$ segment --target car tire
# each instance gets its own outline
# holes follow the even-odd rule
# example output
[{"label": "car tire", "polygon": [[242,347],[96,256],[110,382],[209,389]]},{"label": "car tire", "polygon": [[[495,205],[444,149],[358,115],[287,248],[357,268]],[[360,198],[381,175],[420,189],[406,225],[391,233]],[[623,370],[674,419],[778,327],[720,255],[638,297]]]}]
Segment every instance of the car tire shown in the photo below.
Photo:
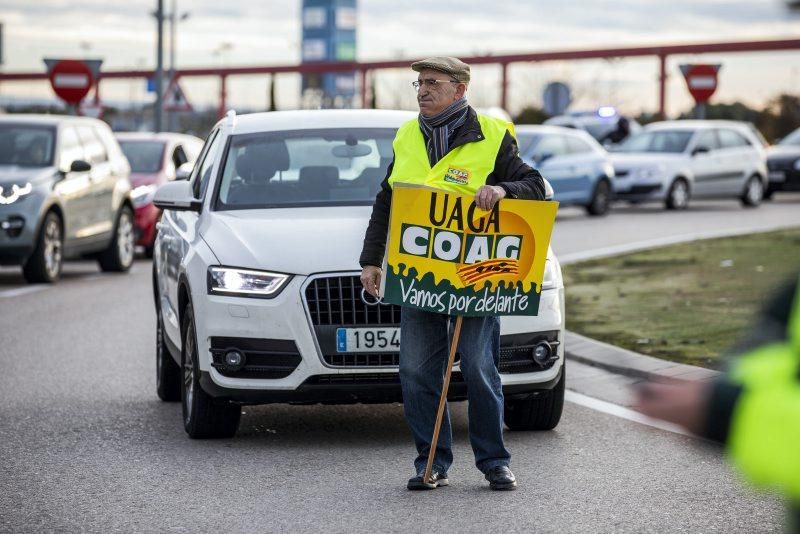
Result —
[{"label": "car tire", "polygon": [[124,205],[120,210],[118,215],[111,242],[108,248],[99,255],[98,262],[102,271],[109,272],[124,272],[130,269],[133,262],[135,249],[135,242],[133,220],[133,213],[130,207]]},{"label": "car tire", "polygon": [[235,435],[240,421],[241,409],[239,405],[226,401],[214,399],[203,390],[200,385],[200,369],[198,363],[197,339],[192,305],[188,304],[183,314],[182,327],[183,338],[182,349],[182,374],[181,397],[184,428],[191,439],[201,439],[230,438]]},{"label": "car tire", "polygon": [[157,310],[156,347],[156,388],[158,397],[165,402],[176,402],[181,400],[181,369],[170,354],[165,342],[165,335],[163,325],[163,319],[160,310]]},{"label": "car tire", "polygon": [[151,259],[153,258],[154,252],[154,245],[149,245],[144,248],[144,253],[146,258]]},{"label": "car tire", "polygon": [[592,198],[591,203],[586,206],[586,209],[589,215],[594,216],[601,216],[606,214],[609,209],[611,201],[611,187],[607,179],[601,179],[596,186]]},{"label": "car tire", "polygon": [[771,201],[773,198],[774,194],[776,190],[768,186],[766,190],[764,191],[763,200],[767,201]]},{"label": "car tire", "polygon": [[742,203],[745,207],[755,207],[759,206],[765,194],[763,181],[761,179],[758,175],[752,175],[746,183],[740,199]]},{"label": "car tire", "polygon": [[23,266],[23,275],[27,282],[34,283],[53,283],[57,281],[60,275],[63,263],[63,227],[61,219],[56,212],[50,211],[45,216],[39,231],[34,251]]},{"label": "car tire", "polygon": [[506,400],[504,408],[504,420],[507,427],[511,430],[525,430],[544,431],[554,429],[559,423],[563,410],[565,390],[565,378],[566,370],[564,365],[561,372],[561,376],[554,388],[530,398],[517,400]]},{"label": "car tire", "polygon": [[665,202],[666,209],[671,210],[683,210],[688,208],[690,197],[690,189],[687,181],[683,178],[677,178],[672,183],[669,188]]}]

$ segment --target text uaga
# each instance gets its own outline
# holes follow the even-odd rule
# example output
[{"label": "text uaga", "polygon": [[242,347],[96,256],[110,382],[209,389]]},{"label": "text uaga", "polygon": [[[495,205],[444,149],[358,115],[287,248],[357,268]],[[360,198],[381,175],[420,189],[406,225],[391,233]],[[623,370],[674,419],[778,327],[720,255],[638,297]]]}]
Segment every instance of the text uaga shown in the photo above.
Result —
[{"label": "text uaga", "polygon": [[402,224],[400,252],[409,255],[462,264],[471,264],[487,260],[500,258],[516,260],[520,257],[521,235],[501,235],[499,204],[495,204],[494,208],[483,217],[475,218],[476,204],[472,201],[465,210],[462,198],[431,193],[430,197],[429,218],[430,226]]}]

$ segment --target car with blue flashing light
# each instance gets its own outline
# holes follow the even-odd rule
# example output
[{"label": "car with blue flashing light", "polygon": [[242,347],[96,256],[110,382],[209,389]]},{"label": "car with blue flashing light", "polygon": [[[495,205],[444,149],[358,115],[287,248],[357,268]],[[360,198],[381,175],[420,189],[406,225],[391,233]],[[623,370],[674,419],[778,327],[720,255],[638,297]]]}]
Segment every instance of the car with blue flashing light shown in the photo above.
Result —
[{"label": "car with blue flashing light", "polygon": [[595,216],[607,214],[612,200],[612,180],[615,172],[607,151],[585,131],[556,126],[540,125],[520,125],[515,128],[521,158],[539,170],[542,175],[546,176],[554,191],[554,199],[564,206],[576,205],[584,207],[588,214]]},{"label": "car with blue flashing light", "polygon": [[92,118],[41,115],[7,115],[0,117],[0,264],[20,265],[27,282],[53,283],[60,277],[64,258],[88,257],[96,259],[103,271],[128,271],[134,258],[133,208],[130,197],[129,166],[109,127],[103,122]]},{"label": "car with blue flashing light", "polygon": [[[361,288],[358,260],[372,205],[393,157],[392,142],[399,126],[417,115],[410,112],[379,110],[318,110],[229,115],[212,128],[189,180],[168,182],[157,190],[153,203],[164,210],[155,242],[152,277],[156,308],[156,391],[163,401],[182,401],[183,427],[191,438],[230,437],[236,433],[243,405],[278,403],[382,403],[403,401],[399,381],[400,307],[375,300]],[[505,423],[512,429],[552,429],[560,420],[564,397],[564,289],[558,259],[548,251],[538,317],[502,317],[499,368],[505,395]],[[457,366],[450,389],[450,400],[466,400],[466,386]]]},{"label": "car with blue flashing light", "polygon": [[616,198],[634,203],[649,201],[662,201],[667,209],[678,210],[687,208],[691,198],[738,198],[745,207],[757,207],[760,203],[766,188],[767,170],[765,149],[749,124],[737,121],[687,120],[652,122],[638,134],[632,136],[611,151],[615,172],[613,184]]},{"label": "car with blue flashing light", "polygon": [[584,131],[605,147],[610,147],[623,141],[630,135],[640,132],[642,127],[634,118],[621,114],[614,106],[602,106],[596,109],[572,111],[565,114],[552,117],[544,121],[545,125],[559,126]]}]

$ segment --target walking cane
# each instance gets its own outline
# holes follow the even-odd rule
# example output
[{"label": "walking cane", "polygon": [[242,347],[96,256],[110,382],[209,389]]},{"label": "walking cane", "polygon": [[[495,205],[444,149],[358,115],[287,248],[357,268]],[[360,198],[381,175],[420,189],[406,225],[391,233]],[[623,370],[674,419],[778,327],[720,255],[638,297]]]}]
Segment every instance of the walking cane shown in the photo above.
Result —
[{"label": "walking cane", "polygon": [[429,451],[427,464],[423,480],[431,484],[432,468],[445,408],[449,386],[461,329],[462,321],[462,316],[457,316],[455,324],[453,338],[451,344],[448,362],[436,418],[434,430]]}]

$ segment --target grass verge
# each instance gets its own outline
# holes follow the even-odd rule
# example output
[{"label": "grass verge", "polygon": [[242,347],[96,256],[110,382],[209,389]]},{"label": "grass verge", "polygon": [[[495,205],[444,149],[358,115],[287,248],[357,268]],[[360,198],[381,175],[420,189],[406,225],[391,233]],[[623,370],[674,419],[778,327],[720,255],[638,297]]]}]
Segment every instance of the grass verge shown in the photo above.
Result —
[{"label": "grass verge", "polygon": [[678,362],[713,368],[722,368],[724,352],[750,328],[757,313],[778,285],[800,272],[800,228],[767,233],[700,241],[563,266],[566,291],[566,326],[569,330],[634,351]]}]

